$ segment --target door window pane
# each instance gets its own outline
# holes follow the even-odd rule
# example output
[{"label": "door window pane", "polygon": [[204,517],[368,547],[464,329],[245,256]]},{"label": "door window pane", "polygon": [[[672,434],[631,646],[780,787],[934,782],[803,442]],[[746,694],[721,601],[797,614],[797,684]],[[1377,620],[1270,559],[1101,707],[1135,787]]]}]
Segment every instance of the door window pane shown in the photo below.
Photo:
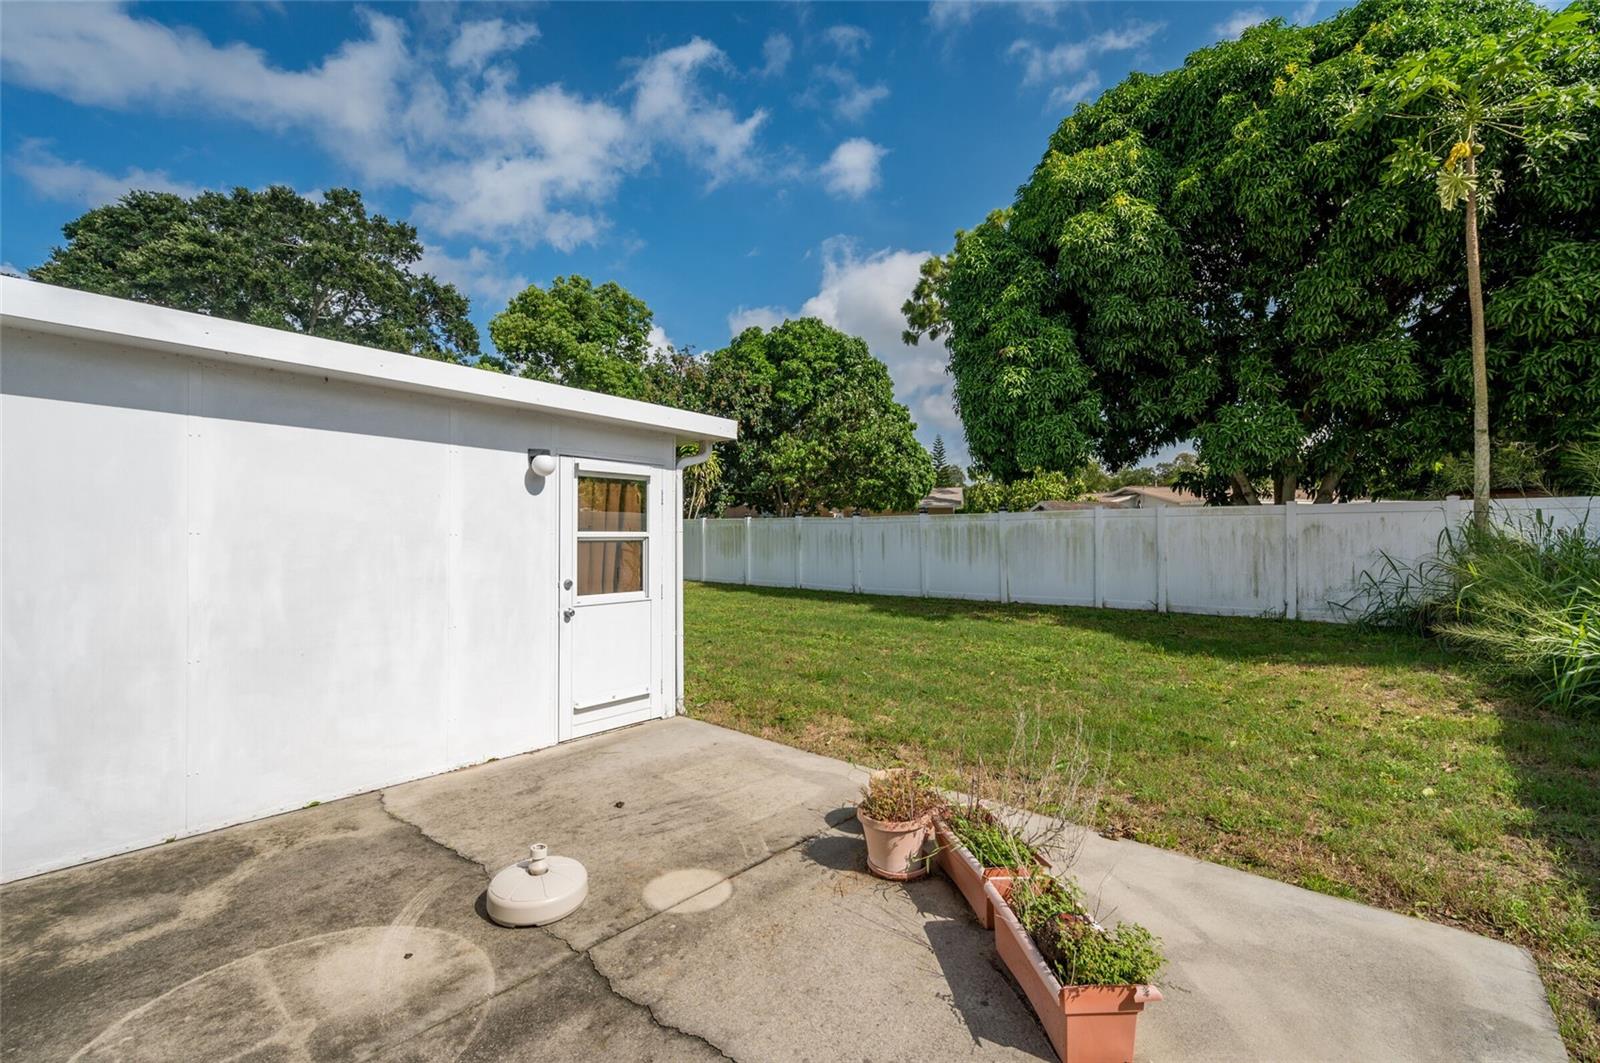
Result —
[{"label": "door window pane", "polygon": [[579,476],[578,481],[578,531],[646,531],[645,502],[647,481]]},{"label": "door window pane", "polygon": [[581,596],[643,591],[644,586],[644,540],[580,540],[577,545],[577,593]]}]

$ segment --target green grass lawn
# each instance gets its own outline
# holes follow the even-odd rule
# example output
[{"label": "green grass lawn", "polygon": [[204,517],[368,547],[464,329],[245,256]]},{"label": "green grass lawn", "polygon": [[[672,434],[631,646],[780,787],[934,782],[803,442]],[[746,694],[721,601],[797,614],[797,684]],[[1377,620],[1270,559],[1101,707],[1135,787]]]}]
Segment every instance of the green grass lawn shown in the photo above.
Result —
[{"label": "green grass lawn", "polygon": [[1600,1060],[1600,722],[1548,713],[1421,638],[1313,623],[846,595],[690,584],[686,589],[686,703],[691,715],[793,745],[875,766],[910,763],[949,775],[961,753],[1004,753],[1019,709],[1066,721],[1078,715],[1111,756],[1100,830],[1519,943],[1535,954],[1569,1050],[1579,1059]]}]

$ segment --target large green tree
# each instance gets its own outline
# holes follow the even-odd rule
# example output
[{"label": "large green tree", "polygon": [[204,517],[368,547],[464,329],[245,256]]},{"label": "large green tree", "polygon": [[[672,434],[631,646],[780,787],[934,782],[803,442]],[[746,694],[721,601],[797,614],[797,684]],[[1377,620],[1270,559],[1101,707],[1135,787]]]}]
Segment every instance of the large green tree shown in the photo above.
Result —
[{"label": "large green tree", "polygon": [[423,252],[414,227],[366,211],[359,191],[332,188],[317,202],[280,185],[258,191],[206,192],[189,199],[167,193],[131,191],[118,202],[89,211],[63,228],[67,242],[29,274],[39,281],[396,351],[447,360],[469,360],[478,354],[478,334],[468,317],[468,300],[452,286],[414,269]]},{"label": "large green tree", "polygon": [[[1554,16],[1526,0],[1363,0],[1330,20],[1303,29],[1272,21],[1189,57],[1183,67],[1158,76],[1134,75],[1063,121],[1015,202],[957,238],[951,254],[930,261],[907,309],[908,335],[946,337],[959,408],[974,461],[1005,480],[1039,468],[1071,471],[1094,455],[1117,468],[1162,445],[1193,438],[1210,477],[1234,501],[1257,502],[1263,481],[1282,499],[1298,484],[1323,499],[1420,488],[1440,455],[1462,449],[1470,438],[1473,381],[1463,228],[1425,183],[1388,181],[1397,141],[1417,137],[1414,120],[1379,111],[1353,122],[1372,84],[1445,44],[1539,34]],[[1497,384],[1496,433],[1547,448],[1581,437],[1600,401],[1600,161],[1595,148],[1596,108],[1576,114],[1563,152],[1541,151],[1532,138],[1506,138],[1497,166],[1505,178],[1492,213],[1479,220],[1483,244],[1487,363]],[[1586,45],[1533,51],[1553,84],[1594,83],[1596,47],[1592,33]]]},{"label": "large green tree", "polygon": [[510,304],[490,321],[489,333],[499,354],[494,359],[505,370],[518,375],[631,398],[647,398],[652,386],[646,370],[652,354],[649,337],[654,315],[645,302],[612,281],[596,287],[587,277],[577,275],[557,277],[547,289],[533,284],[511,299]]},{"label": "large green tree", "polygon": [[719,505],[742,504],[780,515],[806,514],[829,508],[883,510],[910,508],[934,486],[933,461],[914,437],[915,426],[906,407],[894,401],[891,380],[884,364],[872,356],[864,342],[812,318],[788,321],[768,331],[752,326],[710,357],[707,367],[711,410],[739,420],[739,440],[718,445],[722,463]]}]

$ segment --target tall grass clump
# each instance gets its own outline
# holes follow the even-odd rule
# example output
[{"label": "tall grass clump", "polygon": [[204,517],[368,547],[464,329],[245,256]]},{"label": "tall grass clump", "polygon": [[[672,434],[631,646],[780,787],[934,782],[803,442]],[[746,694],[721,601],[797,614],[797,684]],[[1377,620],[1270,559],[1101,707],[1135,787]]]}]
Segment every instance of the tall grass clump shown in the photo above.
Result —
[{"label": "tall grass clump", "polygon": [[1434,634],[1506,676],[1533,684],[1558,708],[1600,713],[1600,540],[1591,537],[1587,521],[1574,528],[1556,528],[1550,520],[1537,516],[1520,524],[1495,524],[1481,530],[1470,524],[1445,532],[1437,557],[1411,566],[1387,560],[1380,574],[1370,578],[1364,621],[1384,626],[1403,626]]}]

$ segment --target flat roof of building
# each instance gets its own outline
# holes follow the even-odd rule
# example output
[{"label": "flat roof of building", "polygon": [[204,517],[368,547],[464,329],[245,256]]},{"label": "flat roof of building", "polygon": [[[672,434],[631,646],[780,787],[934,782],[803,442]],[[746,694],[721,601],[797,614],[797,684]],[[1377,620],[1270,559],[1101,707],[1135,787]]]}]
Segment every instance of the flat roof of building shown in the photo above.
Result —
[{"label": "flat roof of building", "polygon": [[655,429],[693,440],[729,440],[737,437],[737,421],[460,365],[40,283],[22,278],[0,277],[0,320],[8,327],[119,344],[265,369],[304,374],[549,413],[588,420]]}]

